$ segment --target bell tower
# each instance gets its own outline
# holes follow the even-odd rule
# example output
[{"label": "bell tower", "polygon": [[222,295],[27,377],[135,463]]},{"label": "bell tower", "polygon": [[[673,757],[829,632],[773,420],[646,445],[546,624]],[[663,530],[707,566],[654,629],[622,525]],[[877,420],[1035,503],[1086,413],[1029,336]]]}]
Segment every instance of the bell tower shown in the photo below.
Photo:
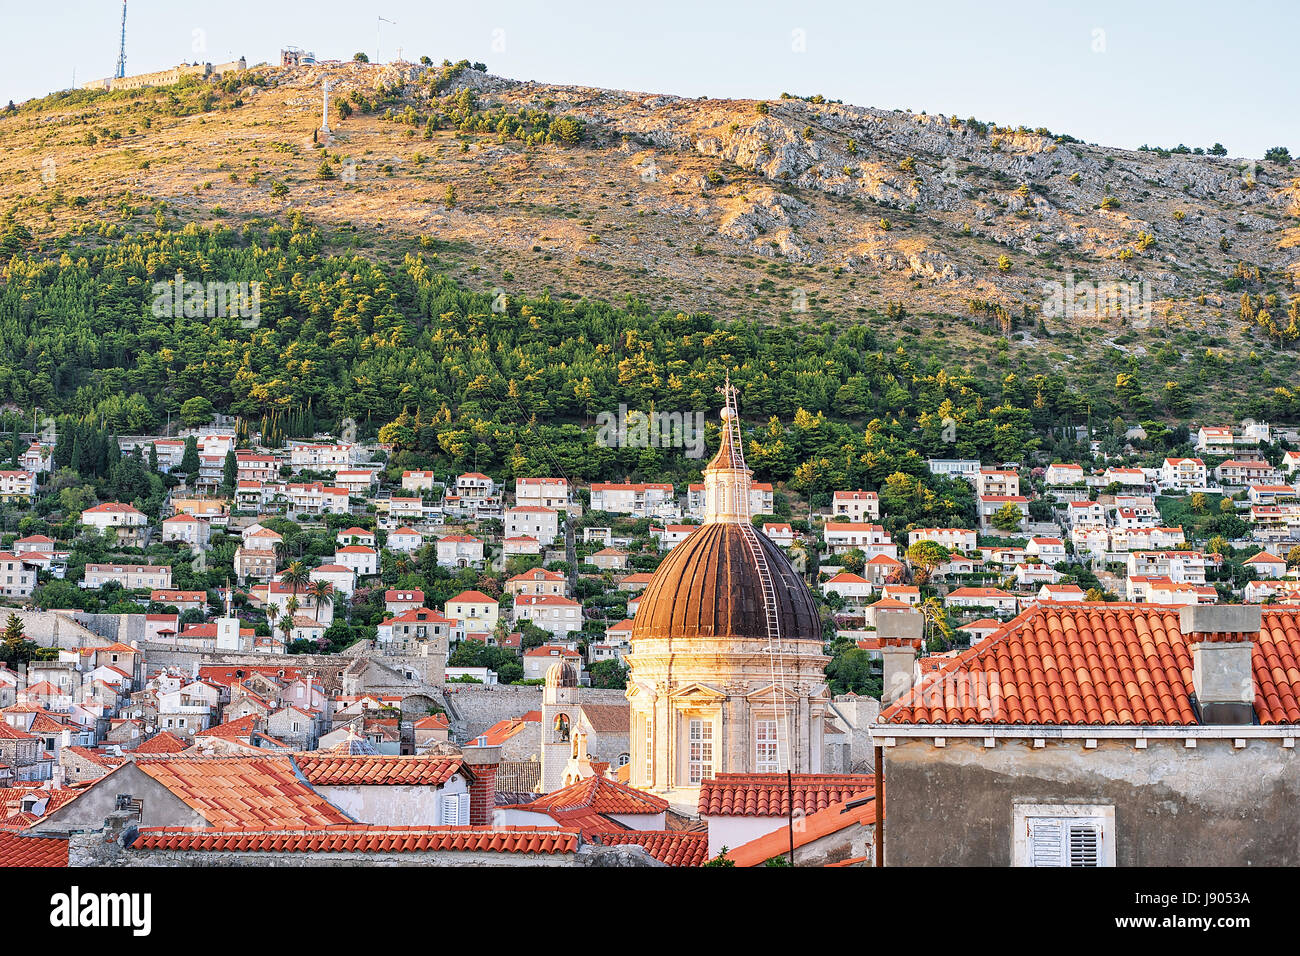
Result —
[{"label": "bell tower", "polygon": [[579,688],[577,672],[573,665],[566,662],[557,662],[547,670],[543,692],[541,748],[541,792],[548,793],[562,787],[565,768],[573,754],[579,703]]}]

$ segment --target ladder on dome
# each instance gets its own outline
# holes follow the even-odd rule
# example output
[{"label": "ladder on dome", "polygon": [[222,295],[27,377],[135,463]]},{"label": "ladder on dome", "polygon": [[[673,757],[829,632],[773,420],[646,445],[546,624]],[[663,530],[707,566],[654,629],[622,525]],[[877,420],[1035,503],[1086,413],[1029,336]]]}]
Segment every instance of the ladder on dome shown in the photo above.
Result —
[{"label": "ladder on dome", "polygon": [[786,687],[776,588],[772,571],[750,518],[749,472],[743,454],[738,411],[735,400],[736,390],[729,385],[729,378],[724,388],[725,408],[731,412],[726,418],[726,426],[729,430],[730,443],[740,476],[736,486],[740,501],[736,503],[736,510],[742,519],[740,523],[742,534],[759,575],[761,593],[765,614],[768,653],[774,694],[779,694],[779,699],[774,701],[774,709],[777,722],[777,771],[793,770],[789,755]]}]

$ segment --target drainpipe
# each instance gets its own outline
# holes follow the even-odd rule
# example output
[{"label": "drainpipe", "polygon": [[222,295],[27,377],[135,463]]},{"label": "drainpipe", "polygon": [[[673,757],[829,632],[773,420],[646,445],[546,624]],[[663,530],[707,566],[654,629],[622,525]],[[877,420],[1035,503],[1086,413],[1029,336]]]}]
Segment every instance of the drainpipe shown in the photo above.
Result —
[{"label": "drainpipe", "polygon": [[884,867],[885,837],[884,810],[884,799],[885,781],[883,759],[883,747],[879,745],[875,746],[876,805],[876,828],[875,867]]}]

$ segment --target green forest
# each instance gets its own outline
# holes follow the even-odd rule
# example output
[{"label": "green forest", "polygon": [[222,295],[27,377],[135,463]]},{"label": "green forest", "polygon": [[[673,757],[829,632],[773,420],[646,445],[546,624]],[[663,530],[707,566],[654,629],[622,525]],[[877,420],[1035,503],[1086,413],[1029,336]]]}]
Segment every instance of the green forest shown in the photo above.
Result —
[{"label": "green forest", "polygon": [[[394,465],[481,469],[504,478],[557,471],[578,479],[694,478],[701,463],[669,448],[600,448],[594,440],[596,413],[620,407],[677,412],[717,410],[719,386],[728,370],[740,389],[750,463],[760,479],[789,482],[794,490],[813,496],[833,487],[882,487],[891,474],[925,476],[925,456],[1018,460],[1033,449],[1078,455],[1075,426],[1091,425],[1099,438],[1150,416],[1154,452],[1186,442],[1186,432],[1157,422],[1171,413],[1146,397],[1136,362],[1116,371],[1116,387],[1082,396],[1059,375],[1028,374],[1012,353],[997,368],[956,369],[910,351],[862,318],[797,326],[766,326],[707,315],[649,311],[634,299],[620,305],[548,295],[530,297],[469,291],[445,276],[436,239],[394,264],[327,252],[321,233],[298,213],[284,223],[256,219],[239,230],[195,224],[101,241],[86,232],[62,238],[57,256],[26,252],[12,231],[1,238],[11,254],[0,275],[0,398],[30,417],[37,408],[69,427],[79,423],[110,435],[156,433],[189,402],[241,418],[241,429],[279,440],[341,429],[351,419],[362,438],[377,436],[395,445]],[[179,272],[186,282],[260,283],[260,317],[155,316],[155,284],[173,282]],[[1237,412],[1285,422],[1300,417],[1300,392],[1279,388],[1244,396]],[[716,419],[709,414],[709,444],[716,444]]]}]

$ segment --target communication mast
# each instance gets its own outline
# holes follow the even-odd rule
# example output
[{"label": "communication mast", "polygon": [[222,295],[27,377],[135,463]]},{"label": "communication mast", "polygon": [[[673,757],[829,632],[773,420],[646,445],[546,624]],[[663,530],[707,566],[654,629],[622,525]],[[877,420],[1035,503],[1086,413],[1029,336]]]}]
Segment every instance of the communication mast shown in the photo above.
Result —
[{"label": "communication mast", "polygon": [[122,7],[121,33],[120,42],[120,50],[115,73],[116,78],[124,78],[126,75],[125,33],[127,9],[127,0],[123,0]]}]

